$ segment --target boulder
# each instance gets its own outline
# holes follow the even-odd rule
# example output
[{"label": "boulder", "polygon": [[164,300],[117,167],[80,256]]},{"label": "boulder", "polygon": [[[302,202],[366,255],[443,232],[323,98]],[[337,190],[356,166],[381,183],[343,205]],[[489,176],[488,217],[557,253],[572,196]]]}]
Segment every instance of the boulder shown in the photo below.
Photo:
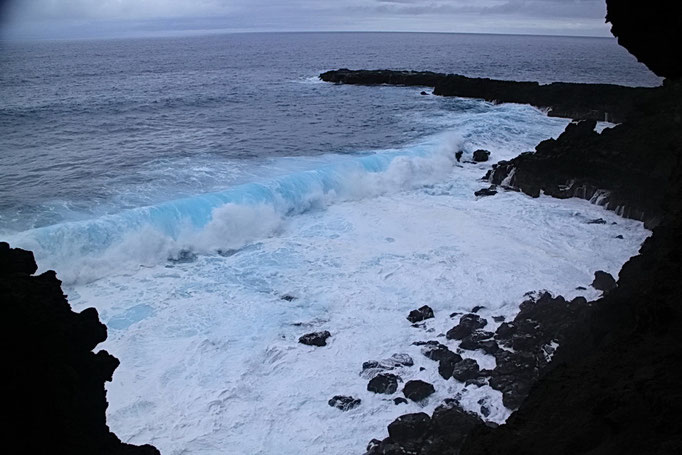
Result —
[{"label": "boulder", "polygon": [[601,271],[597,271],[594,275],[594,279],[591,285],[594,288],[606,292],[610,291],[617,287],[617,283],[613,276],[607,272]]},{"label": "boulder", "polygon": [[452,377],[459,381],[464,382],[474,379],[478,377],[480,369],[478,363],[473,359],[464,359],[453,366]]},{"label": "boulder", "polygon": [[395,393],[398,387],[398,382],[402,380],[400,377],[394,374],[388,373],[380,373],[370,380],[367,387],[368,391],[381,394],[391,394]]},{"label": "boulder", "polygon": [[330,332],[326,331],[319,332],[315,332],[306,334],[300,337],[298,341],[302,344],[313,346],[317,346],[319,347],[326,346],[326,340],[331,336]]},{"label": "boulder", "polygon": [[377,361],[378,360],[372,360],[363,362],[362,369],[360,376],[368,378],[374,377],[379,372],[392,370],[403,367],[410,367],[414,365],[414,361],[408,354],[400,353],[396,353],[389,358]]},{"label": "boulder", "polygon": [[408,320],[413,323],[419,322],[427,319],[434,318],[434,314],[432,309],[429,306],[425,305],[417,309],[411,311],[407,317]]},{"label": "boulder", "polygon": [[356,407],[361,404],[361,399],[357,399],[351,396],[336,395],[328,401],[329,406],[337,408],[343,411],[347,411]]},{"label": "boulder", "polygon": [[475,330],[484,328],[487,324],[487,321],[476,314],[470,313],[461,317],[458,325],[454,327],[446,333],[446,339],[455,339],[460,340],[471,334]]},{"label": "boulder", "polygon": [[459,162],[460,162],[463,155],[463,151],[458,151],[455,153],[455,157],[458,163]]},{"label": "boulder", "polygon": [[433,385],[427,382],[420,380],[411,380],[406,383],[403,389],[403,393],[405,397],[413,401],[419,402],[423,400],[435,392]]},{"label": "boulder", "polygon": [[423,413],[417,413],[402,415],[388,425],[389,438],[398,443],[408,443],[422,440],[428,433],[430,429],[431,419],[427,414]]},{"label": "boulder", "polygon": [[486,150],[480,149],[473,152],[473,160],[476,162],[483,162],[488,161],[490,154],[490,152]]}]

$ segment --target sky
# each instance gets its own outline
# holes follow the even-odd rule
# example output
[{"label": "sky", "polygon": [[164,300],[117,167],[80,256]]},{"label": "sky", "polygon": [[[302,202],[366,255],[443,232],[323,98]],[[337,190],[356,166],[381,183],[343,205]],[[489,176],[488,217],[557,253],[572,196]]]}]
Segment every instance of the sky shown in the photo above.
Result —
[{"label": "sky", "polygon": [[312,0],[0,0],[0,37],[4,39],[50,39],[172,35],[230,32],[314,31],[387,31],[532,34],[584,36],[610,36],[609,27],[604,22],[605,0]]}]

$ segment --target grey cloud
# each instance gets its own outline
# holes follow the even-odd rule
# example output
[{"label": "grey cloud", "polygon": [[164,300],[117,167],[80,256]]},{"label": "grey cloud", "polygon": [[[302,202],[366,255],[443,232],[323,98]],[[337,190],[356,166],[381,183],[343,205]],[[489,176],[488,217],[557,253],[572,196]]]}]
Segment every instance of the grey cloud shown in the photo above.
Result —
[{"label": "grey cloud", "polygon": [[115,34],[118,26],[123,34],[127,30],[138,31],[140,26],[157,31],[165,27],[170,30],[283,31],[345,30],[410,31],[529,33],[607,34],[608,30],[604,23],[604,0],[297,0],[14,0],[5,10],[10,13],[6,28],[16,35],[30,36],[35,30],[40,35],[49,35],[49,30],[59,28],[67,31],[101,27]]}]

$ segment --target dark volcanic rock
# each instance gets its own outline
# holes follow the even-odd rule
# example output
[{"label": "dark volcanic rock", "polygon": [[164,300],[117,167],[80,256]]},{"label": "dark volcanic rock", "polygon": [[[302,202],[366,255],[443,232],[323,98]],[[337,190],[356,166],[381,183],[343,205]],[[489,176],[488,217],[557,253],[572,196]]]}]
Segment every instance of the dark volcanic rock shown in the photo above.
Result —
[{"label": "dark volcanic rock", "polygon": [[538,379],[549,364],[554,348],[554,343],[561,344],[576,323],[580,323],[588,308],[586,299],[579,297],[569,302],[560,296],[555,298],[545,291],[536,298],[531,297],[520,305],[520,311],[513,322],[504,322],[498,328],[495,334],[495,341],[501,345],[515,351],[498,350],[496,346],[490,346],[487,352],[495,356],[497,365],[491,374],[489,385],[503,393],[503,402],[509,409],[515,409],[520,405],[532,386]]},{"label": "dark volcanic rock", "polygon": [[682,78],[682,63],[679,50],[682,39],[682,17],[676,7],[676,3],[663,0],[655,0],[651,2],[645,2],[633,0],[607,0],[607,21],[612,23],[611,33],[618,38],[618,43],[625,48],[658,75],[672,79]]},{"label": "dark volcanic rock", "polygon": [[379,70],[356,70],[341,69],[320,74],[320,79],[329,82],[348,84],[373,85],[383,84],[434,87],[433,95],[479,98],[489,101],[528,104],[544,108],[550,108],[549,115],[579,119],[602,120],[607,119],[614,122],[621,122],[626,119],[634,112],[637,99],[649,97],[656,89],[648,88],[635,88],[603,84],[554,83],[543,85],[536,82],[522,82],[495,80],[484,78],[471,78],[459,75],[427,72]]},{"label": "dark volcanic rock", "polygon": [[478,197],[492,196],[497,194],[496,185],[492,185],[487,188],[483,188],[474,192],[474,195]]},{"label": "dark volcanic rock", "polygon": [[391,394],[395,393],[398,387],[398,382],[400,381],[400,377],[396,375],[389,373],[380,373],[369,381],[367,388],[368,391],[381,394]]},{"label": "dark volcanic rock", "polygon": [[52,270],[33,277],[37,269],[32,253],[19,249],[11,249],[7,243],[0,242],[0,300],[3,305],[5,323],[2,332],[5,364],[3,412],[7,417],[4,430],[21,446],[20,453],[43,454],[53,453],[123,455],[152,455],[160,453],[150,445],[136,446],[123,443],[107,427],[105,414],[107,405],[104,383],[111,380],[119,361],[105,351],[91,352],[96,346],[107,338],[107,328],[99,321],[97,311],[92,307],[77,313],[73,312],[61,289],[61,283]]},{"label": "dark volcanic rock", "polygon": [[401,353],[403,354],[394,354],[389,358],[377,361],[378,360],[372,360],[363,362],[362,371],[360,375],[367,378],[371,378],[380,372],[392,370],[403,367],[410,367],[414,365],[413,359],[407,354]]},{"label": "dark volcanic rock", "polygon": [[319,332],[315,332],[306,334],[300,337],[298,341],[302,344],[313,346],[317,346],[319,347],[326,346],[326,340],[331,336],[330,332],[326,331]]},{"label": "dark volcanic rock", "polygon": [[455,154],[455,155],[457,162],[460,162],[463,155],[463,151],[457,151]]},{"label": "dark volcanic rock", "polygon": [[413,441],[422,439],[430,431],[431,419],[426,413],[415,413],[413,414],[407,414],[399,417],[388,426],[389,438],[398,443],[409,443]]},{"label": "dark volcanic rock", "polygon": [[[677,164],[679,145],[682,141],[682,121],[677,104],[682,98],[682,89],[679,84],[670,84],[657,92],[663,101],[643,103],[646,109],[656,111],[655,115],[638,118],[606,130],[599,134],[594,131],[594,122],[571,123],[558,138],[544,141],[537,146],[535,153],[525,153],[511,160],[498,162],[486,176],[491,183],[518,189],[530,196],[537,197],[542,193],[559,198],[580,197],[614,211],[625,217],[644,221],[647,227],[652,228],[659,222],[664,210],[663,202],[664,188],[672,182],[672,173]],[[641,159],[647,150],[656,150],[656,159]]]},{"label": "dark volcanic rock", "polygon": [[419,322],[427,319],[434,318],[434,314],[432,309],[429,306],[425,305],[416,310],[412,310],[407,317],[408,320],[413,323]]},{"label": "dark volcanic rock", "polygon": [[490,152],[486,150],[480,149],[473,152],[473,160],[476,162],[483,162],[488,161],[490,154]]},{"label": "dark volcanic rock", "polygon": [[455,339],[460,340],[471,334],[475,330],[484,328],[487,324],[486,320],[475,314],[466,314],[460,318],[458,325],[454,327],[446,333],[446,339]]},{"label": "dark volcanic rock", "polygon": [[421,401],[423,400],[435,392],[433,385],[424,381],[420,380],[413,380],[406,383],[403,389],[403,393],[405,397],[413,401]]},{"label": "dark volcanic rock", "polygon": [[388,426],[390,436],[382,441],[372,440],[368,446],[367,455],[405,455],[409,454],[426,455],[457,455],[461,446],[473,428],[483,423],[477,415],[465,411],[456,406],[438,406],[431,417],[424,413],[402,415]]},{"label": "dark volcanic rock", "polygon": [[347,396],[337,395],[328,401],[329,406],[335,407],[343,411],[347,411],[356,407],[361,404],[361,399],[356,399],[351,396]]},{"label": "dark volcanic rock", "polygon": [[479,375],[479,371],[480,371],[478,363],[473,359],[464,359],[453,366],[452,377],[459,381],[464,382],[477,378]]},{"label": "dark volcanic rock", "polygon": [[607,292],[615,288],[617,285],[616,281],[611,274],[602,271],[598,271],[594,273],[595,277],[591,285],[595,289]]},{"label": "dark volcanic rock", "polygon": [[421,352],[428,358],[435,361],[440,361],[445,358],[460,357],[451,351],[444,345],[436,341],[430,341],[425,344],[422,348]]},{"label": "dark volcanic rock", "polygon": [[393,401],[395,405],[404,404],[408,404],[408,400],[402,397],[397,397],[393,399]]}]

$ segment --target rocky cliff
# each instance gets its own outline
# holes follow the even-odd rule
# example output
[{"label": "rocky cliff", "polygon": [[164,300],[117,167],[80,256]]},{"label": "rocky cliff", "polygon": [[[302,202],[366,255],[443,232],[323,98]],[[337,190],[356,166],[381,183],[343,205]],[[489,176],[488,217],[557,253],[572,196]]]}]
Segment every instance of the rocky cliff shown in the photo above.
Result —
[{"label": "rocky cliff", "polygon": [[0,241],[0,296],[5,314],[1,334],[3,341],[5,369],[5,399],[3,405],[6,433],[16,445],[12,453],[47,454],[159,455],[158,450],[151,446],[135,446],[123,443],[107,428],[105,412],[107,405],[104,383],[110,380],[120,361],[105,351],[93,352],[97,345],[107,338],[107,328],[99,320],[97,311],[92,307],[79,313],[73,312],[61,289],[61,283],[52,270],[36,276],[37,265],[31,252],[12,248],[6,243]]}]

